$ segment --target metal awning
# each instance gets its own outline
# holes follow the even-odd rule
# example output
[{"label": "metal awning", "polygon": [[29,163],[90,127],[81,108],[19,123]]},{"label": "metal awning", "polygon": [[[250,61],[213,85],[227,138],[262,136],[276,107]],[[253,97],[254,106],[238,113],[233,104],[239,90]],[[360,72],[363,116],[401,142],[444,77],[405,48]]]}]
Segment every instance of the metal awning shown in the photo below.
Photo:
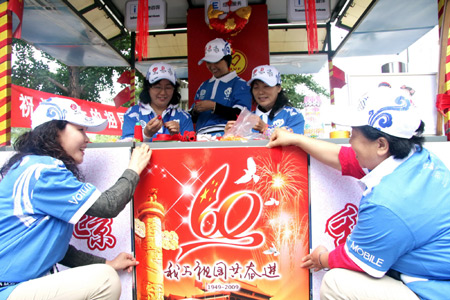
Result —
[{"label": "metal awning", "polygon": [[404,50],[432,29],[438,24],[438,14],[437,1],[421,0],[397,0],[393,1],[384,0],[376,2],[359,21],[356,22],[354,28],[338,48],[336,56],[343,57],[381,55],[397,54]]},{"label": "metal awning", "polygon": [[[121,34],[119,29],[112,26],[105,26],[103,21],[98,23],[91,19],[96,25],[102,24],[102,26],[96,27],[86,19],[81,17],[74,12],[75,8],[60,0],[51,0],[43,1],[25,0],[24,5],[24,9],[22,31],[22,39],[32,44],[37,48],[45,52],[51,56],[70,66],[129,66],[129,62],[115,49],[110,44],[110,39],[116,37]],[[104,10],[100,11],[96,8],[87,12],[88,16],[97,15],[97,19],[108,20],[104,15]],[[79,5],[80,11],[84,9]]]},{"label": "metal awning", "polygon": [[[306,25],[287,22],[287,1],[271,0],[248,0],[248,4],[266,4],[268,9],[269,35],[270,63],[277,66],[283,73],[316,73],[325,64],[329,56],[355,56],[385,54],[394,54],[402,51],[417,40],[437,24],[437,1],[421,0],[330,0],[331,19],[319,23],[318,36],[320,50],[318,54],[307,55]],[[130,33],[124,26],[126,1],[122,0],[24,0],[24,10],[22,38],[53,57],[70,66],[129,66],[130,62],[111,45],[114,40]],[[186,16],[188,8],[204,8],[204,0],[165,0],[167,4],[167,28],[163,30],[149,30],[148,43],[150,57],[145,61],[136,63],[136,68],[143,74],[152,62],[162,60],[167,61],[175,66],[180,77],[187,77],[187,39]],[[348,30],[348,34],[340,44],[329,47],[331,26],[326,22]]]}]

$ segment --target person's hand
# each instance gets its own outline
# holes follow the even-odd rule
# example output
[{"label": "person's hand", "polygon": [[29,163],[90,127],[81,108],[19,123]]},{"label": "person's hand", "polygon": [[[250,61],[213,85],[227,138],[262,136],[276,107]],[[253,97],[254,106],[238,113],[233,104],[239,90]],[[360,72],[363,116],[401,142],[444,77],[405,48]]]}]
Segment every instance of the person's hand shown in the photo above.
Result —
[{"label": "person's hand", "polygon": [[160,129],[163,125],[162,119],[157,116],[154,117],[154,118],[149,121],[146,125],[144,129],[144,133],[147,137],[151,137],[160,130]]},{"label": "person's hand", "polygon": [[152,152],[150,148],[147,144],[142,144],[134,149],[131,156],[129,163],[128,168],[134,170],[139,176],[144,169],[145,169],[148,164],[151,157]]},{"label": "person's hand", "polygon": [[202,101],[198,101],[195,103],[194,110],[197,112],[202,112],[210,110],[214,110],[216,105],[216,102],[209,100],[200,100]]},{"label": "person's hand", "polygon": [[[329,266],[328,263],[328,252],[327,248],[321,245],[314,249],[312,253],[302,258],[302,262],[303,262],[301,266],[303,268],[314,269],[314,271],[318,271]],[[320,262],[319,260],[320,257]]]},{"label": "person's hand", "polygon": [[233,127],[236,122],[237,121],[228,121],[225,127],[225,128],[224,132],[227,133],[227,131],[228,131]]},{"label": "person's hand", "polygon": [[269,142],[266,146],[266,147],[271,148],[279,146],[284,146],[295,145],[296,140],[298,139],[298,135],[287,130],[282,128],[277,128],[272,134],[270,138]]},{"label": "person's hand", "polygon": [[178,134],[180,131],[180,126],[179,122],[175,121],[169,121],[165,123],[164,124],[164,125],[169,131],[171,135]]},{"label": "person's hand", "polygon": [[108,260],[107,259],[105,263],[109,265],[115,269],[116,271],[123,270],[128,272],[128,273],[132,272],[134,266],[138,265],[139,263],[134,257],[133,255],[128,253],[122,252],[117,257],[110,261]]},{"label": "person's hand", "polygon": [[255,116],[258,120],[256,124],[254,125],[253,129],[254,129],[261,133],[264,133],[265,129],[266,131],[267,125],[262,119],[255,115]]}]

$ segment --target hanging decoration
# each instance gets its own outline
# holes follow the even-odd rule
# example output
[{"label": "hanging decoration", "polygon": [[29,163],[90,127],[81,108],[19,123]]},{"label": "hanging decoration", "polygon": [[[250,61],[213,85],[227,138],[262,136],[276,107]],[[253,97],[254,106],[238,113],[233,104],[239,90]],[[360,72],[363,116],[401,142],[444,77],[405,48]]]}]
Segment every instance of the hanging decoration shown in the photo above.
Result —
[{"label": "hanging decoration", "polygon": [[147,57],[147,36],[149,27],[148,0],[139,0],[138,3],[137,30],[136,43],[136,52],[138,61],[142,61],[142,59]]},{"label": "hanging decoration", "polygon": [[[212,5],[209,5],[208,10],[209,28],[213,29],[222,34],[229,34],[233,36],[237,35],[246,25],[248,21],[251,14],[251,7],[249,6],[242,7],[234,11],[229,11],[223,19],[225,12],[220,10],[215,10]],[[228,5],[231,7],[232,2],[228,1]]]},{"label": "hanging decoration", "polygon": [[305,0],[305,14],[307,33],[308,50],[308,54],[317,53],[318,51],[318,43],[317,24],[316,7],[315,0]]},{"label": "hanging decoration", "polygon": [[342,88],[346,83],[346,78],[345,71],[344,73],[341,69],[334,65],[333,64],[331,60],[329,60],[329,64],[330,70],[329,74],[330,76],[330,87],[334,89],[335,88]]},{"label": "hanging decoration", "polygon": [[135,69],[131,69],[133,70],[128,70],[124,71],[118,79],[117,82],[123,84],[125,84],[130,85],[126,87],[114,97],[114,99],[115,107],[118,108],[124,104],[128,102],[130,102],[131,106],[135,104]]},{"label": "hanging decoration", "polygon": [[130,88],[127,86],[114,97],[115,108],[119,108],[120,107],[124,104],[130,101],[131,93]]},{"label": "hanging decoration", "polygon": [[20,39],[21,37],[23,15],[24,5],[24,0],[9,0],[8,2],[8,6],[7,10],[13,12],[18,17],[19,21],[19,23],[15,30],[12,37]]}]

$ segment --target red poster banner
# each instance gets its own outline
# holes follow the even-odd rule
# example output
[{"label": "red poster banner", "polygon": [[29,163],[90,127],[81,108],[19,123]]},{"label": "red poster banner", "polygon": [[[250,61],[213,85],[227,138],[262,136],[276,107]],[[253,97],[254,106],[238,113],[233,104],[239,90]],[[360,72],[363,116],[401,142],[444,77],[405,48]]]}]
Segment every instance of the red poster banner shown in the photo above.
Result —
[{"label": "red poster banner", "polygon": [[41,101],[53,97],[66,98],[74,101],[86,112],[88,116],[103,118],[108,120],[108,127],[103,131],[97,133],[105,135],[112,135],[121,136],[122,132],[123,116],[127,109],[124,106],[117,109],[113,106],[103,104],[84,100],[67,97],[39,91],[14,85],[11,85],[11,126],[16,127],[31,128],[31,115]]},{"label": "red poster banner", "polygon": [[309,252],[309,216],[307,155],[295,147],[272,149],[260,147],[154,149],[148,169],[142,173],[134,198],[135,242],[136,259],[140,262],[136,269],[137,299],[203,299],[210,298],[227,299],[250,293],[259,294],[255,299],[309,299],[309,270],[300,268],[301,258]]}]

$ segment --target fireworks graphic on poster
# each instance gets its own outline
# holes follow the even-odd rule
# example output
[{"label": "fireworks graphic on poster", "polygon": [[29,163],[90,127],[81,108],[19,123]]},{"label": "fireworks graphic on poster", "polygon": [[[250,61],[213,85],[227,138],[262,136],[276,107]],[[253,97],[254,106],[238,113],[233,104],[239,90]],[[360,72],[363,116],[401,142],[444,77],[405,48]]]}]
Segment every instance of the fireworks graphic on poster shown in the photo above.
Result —
[{"label": "fireworks graphic on poster", "polygon": [[[265,248],[269,249],[273,247],[279,252],[282,260],[287,261],[290,269],[295,268],[300,253],[304,253],[304,249],[298,249],[297,245],[307,245],[309,228],[308,225],[308,215],[301,212],[301,207],[308,199],[308,195],[303,193],[307,188],[301,184],[307,182],[307,178],[298,178],[303,176],[298,173],[298,162],[296,156],[289,152],[282,155],[277,153],[270,156],[259,156],[255,157],[257,168],[257,173],[260,177],[259,183],[255,184],[249,181],[249,188],[260,194],[265,202],[265,207],[263,215],[266,225],[269,229],[270,236],[266,236],[266,243]],[[254,254],[260,263],[265,263],[268,258],[258,250]]]}]

